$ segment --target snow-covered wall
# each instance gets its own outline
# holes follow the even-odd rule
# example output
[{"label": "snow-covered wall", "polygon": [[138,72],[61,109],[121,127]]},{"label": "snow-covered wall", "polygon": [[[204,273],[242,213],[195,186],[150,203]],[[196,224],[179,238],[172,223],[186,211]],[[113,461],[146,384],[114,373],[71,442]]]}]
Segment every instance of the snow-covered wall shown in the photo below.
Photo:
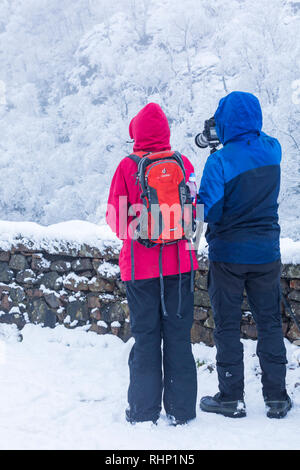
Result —
[{"label": "snow-covered wall", "polygon": [[[75,221],[46,227],[31,223],[0,222],[0,323],[14,323],[21,329],[28,323],[34,323],[53,328],[58,324],[62,324],[69,328],[86,325],[86,329],[102,334],[107,333],[117,335],[125,341],[131,337],[128,305],[126,299],[124,285],[120,278],[118,263],[120,244],[105,226],[98,226],[85,222]],[[204,239],[200,243],[199,258],[200,269],[195,275],[195,297],[194,320],[191,336],[192,343],[202,342],[213,346],[213,331],[214,323],[206,284],[208,265]],[[283,258],[282,287],[283,292],[287,297],[295,314],[300,322],[300,242],[294,242],[284,239],[282,243]],[[257,334],[246,296],[242,306],[243,314],[241,328],[241,337],[255,339]],[[283,307],[283,329],[286,337],[293,341],[300,341],[300,332]]]}]

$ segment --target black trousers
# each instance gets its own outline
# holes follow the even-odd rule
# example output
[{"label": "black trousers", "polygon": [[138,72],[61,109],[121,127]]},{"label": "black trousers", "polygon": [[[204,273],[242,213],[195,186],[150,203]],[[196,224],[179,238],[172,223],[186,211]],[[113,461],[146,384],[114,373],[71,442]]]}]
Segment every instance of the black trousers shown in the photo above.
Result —
[{"label": "black trousers", "polygon": [[160,295],[160,286],[158,278],[126,282],[127,297],[129,306],[131,327],[135,343],[131,351],[129,359],[130,379],[128,394],[130,417],[133,421],[145,421],[158,419],[162,406],[162,397],[166,413],[178,420],[186,420],[193,419],[196,415],[196,406],[197,384],[196,368],[191,348],[190,335],[193,319],[194,296],[190,289],[190,273],[184,273],[182,277],[182,290],[181,319],[176,316],[178,303],[179,276],[164,276],[165,300],[168,317],[164,318],[162,314]]},{"label": "black trousers", "polygon": [[248,265],[214,262],[210,262],[208,282],[208,288],[216,326],[214,334],[217,351],[217,368],[220,391],[225,398],[234,400],[243,398],[244,388],[243,346],[240,340],[240,327],[242,315],[241,309],[244,287],[246,290],[251,311],[257,326],[258,334],[257,354],[259,358],[262,374],[263,396],[269,399],[275,400],[286,397],[285,377],[286,373],[286,352],[284,344],[281,320],[280,301],[280,280],[281,262],[279,260],[272,263],[257,265]]}]

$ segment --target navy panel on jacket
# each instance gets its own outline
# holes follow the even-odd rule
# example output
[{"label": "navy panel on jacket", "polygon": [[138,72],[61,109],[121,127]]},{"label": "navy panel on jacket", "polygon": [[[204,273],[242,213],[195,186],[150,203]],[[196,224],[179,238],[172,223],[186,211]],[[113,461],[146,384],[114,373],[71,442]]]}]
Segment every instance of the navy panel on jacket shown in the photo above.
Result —
[{"label": "navy panel on jacket", "polygon": [[[213,261],[247,264],[260,264],[272,262],[280,258],[280,249],[279,242],[280,228],[278,224],[278,205],[277,201],[280,187],[280,173],[281,147],[277,140],[261,132],[261,112],[258,100],[252,95],[245,93],[235,92],[222,100],[215,116],[219,138],[223,139],[224,148],[209,157],[206,163],[201,183],[198,201],[204,204],[205,221],[208,222],[207,240],[209,244],[209,257]],[[259,105],[259,109],[254,108]]]}]

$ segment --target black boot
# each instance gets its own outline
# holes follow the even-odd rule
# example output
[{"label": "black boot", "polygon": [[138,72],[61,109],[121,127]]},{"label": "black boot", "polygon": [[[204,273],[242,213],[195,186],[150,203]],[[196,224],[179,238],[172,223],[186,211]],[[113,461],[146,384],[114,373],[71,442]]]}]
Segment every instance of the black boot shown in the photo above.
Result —
[{"label": "black boot", "polygon": [[222,399],[221,393],[219,391],[214,397],[208,396],[203,397],[200,401],[200,408],[202,411],[220,414],[227,417],[237,418],[246,417],[246,411],[245,404],[243,399],[239,400],[230,401]]},{"label": "black boot", "polygon": [[265,398],[265,403],[267,410],[267,417],[272,418],[278,418],[276,419],[284,418],[292,407],[292,402],[289,396],[287,395],[286,394],[286,399],[282,400],[268,400],[268,398]]}]

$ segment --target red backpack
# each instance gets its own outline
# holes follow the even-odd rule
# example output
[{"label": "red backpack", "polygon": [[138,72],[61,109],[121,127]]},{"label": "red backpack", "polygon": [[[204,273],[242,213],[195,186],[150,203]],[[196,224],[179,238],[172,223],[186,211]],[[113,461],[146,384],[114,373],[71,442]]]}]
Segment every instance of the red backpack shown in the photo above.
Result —
[{"label": "red backpack", "polygon": [[163,151],[164,152],[150,153],[138,152],[129,156],[138,166],[136,178],[141,190],[141,197],[143,204],[143,210],[140,215],[131,246],[132,270],[132,278],[134,282],[134,239],[148,248],[160,245],[159,265],[161,288],[161,297],[164,316],[167,316],[164,300],[164,295],[162,265],[162,250],[165,245],[177,243],[180,283],[178,317],[181,304],[181,281],[179,248],[178,241],[183,240],[188,240],[191,263],[191,288],[193,292],[194,277],[191,247],[191,240],[195,226],[194,212],[192,208],[192,202],[189,189],[185,181],[185,170],[182,157],[179,152]]}]

